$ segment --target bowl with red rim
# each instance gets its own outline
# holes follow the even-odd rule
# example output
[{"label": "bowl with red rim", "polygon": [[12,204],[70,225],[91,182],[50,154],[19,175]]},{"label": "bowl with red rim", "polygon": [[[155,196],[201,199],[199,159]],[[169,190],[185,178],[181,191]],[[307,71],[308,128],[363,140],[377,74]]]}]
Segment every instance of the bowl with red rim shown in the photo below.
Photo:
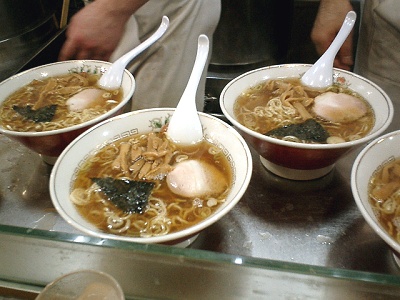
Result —
[{"label": "bowl with red rim", "polygon": [[[99,115],[92,119],[75,125],[63,128],[46,131],[24,131],[26,132],[10,130],[0,125],[0,132],[12,139],[16,140],[35,152],[41,155],[46,162],[53,164],[55,160],[69,143],[80,134],[92,126],[108,118],[122,113],[125,106],[132,97],[135,89],[135,79],[129,71],[125,69],[123,77],[122,86],[123,97],[120,103],[110,110],[103,114]],[[112,63],[94,60],[72,60],[68,61],[57,62],[39,66],[22,72],[10,77],[0,83],[0,104],[11,94],[34,80],[41,80],[54,76],[66,75],[72,73],[88,72],[94,74],[103,74]]]},{"label": "bowl with red rim", "polygon": [[246,89],[268,79],[291,78],[300,78],[312,66],[308,64],[284,64],[265,67],[249,71],[235,78],[226,85],[220,96],[220,104],[223,114],[257,152],[263,165],[274,174],[288,179],[299,180],[308,180],[322,177],[332,170],[337,160],[356,147],[362,145],[383,133],[392,121],[393,115],[393,105],[387,94],[378,86],[369,80],[351,72],[338,69],[334,69],[334,83],[345,85],[360,95],[370,104],[375,116],[375,122],[371,131],[365,136],[359,139],[342,143],[330,144],[304,143],[282,140],[256,132],[242,125],[237,119],[234,113],[234,106],[237,99]]}]

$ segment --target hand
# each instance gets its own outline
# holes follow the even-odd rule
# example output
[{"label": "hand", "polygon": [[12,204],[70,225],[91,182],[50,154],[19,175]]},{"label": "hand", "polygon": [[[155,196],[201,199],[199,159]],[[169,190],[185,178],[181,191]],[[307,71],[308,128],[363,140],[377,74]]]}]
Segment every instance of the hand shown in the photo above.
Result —
[{"label": "hand", "polygon": [[[311,33],[311,39],[315,45],[318,54],[321,55],[326,51],[336,36],[342,25],[346,15],[349,11],[353,10],[353,8],[348,0],[321,0],[319,8]],[[350,70],[354,63],[353,52],[353,31],[343,44],[336,57],[334,62],[334,66],[341,69]]]},{"label": "hand", "polygon": [[125,25],[131,15],[142,5],[147,1],[140,0],[138,1],[130,0],[119,0],[115,1],[107,0],[96,0],[83,8],[72,17],[66,31],[66,40],[59,53],[59,60],[78,59],[95,59],[108,61],[111,55],[117,46],[124,32]]}]

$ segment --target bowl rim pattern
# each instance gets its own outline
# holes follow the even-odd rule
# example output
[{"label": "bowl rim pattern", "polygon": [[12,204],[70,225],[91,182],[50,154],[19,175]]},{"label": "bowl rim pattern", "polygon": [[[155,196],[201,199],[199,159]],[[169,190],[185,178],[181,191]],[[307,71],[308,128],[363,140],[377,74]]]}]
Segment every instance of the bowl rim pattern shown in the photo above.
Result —
[{"label": "bowl rim pattern", "polygon": [[[385,145],[395,139],[400,141],[400,130],[396,130],[385,134],[373,140],[360,151],[353,164],[351,171],[351,190],[356,204],[364,219],[375,232],[393,249],[400,254],[400,243],[396,242],[396,240],[389,235],[379,222],[372,210],[372,208],[368,201],[368,195],[367,195],[369,180],[375,171],[389,161],[389,159],[400,159],[400,150],[397,155],[390,153],[385,156],[378,159],[374,156],[375,160],[371,160],[372,152],[376,147],[381,147],[383,151]],[[372,166],[363,165],[366,162],[372,162]],[[370,169],[372,172],[366,172],[366,168]]]},{"label": "bowl rim pattern", "polygon": [[[82,139],[88,136],[96,130],[100,130],[115,120],[126,118],[134,118],[136,114],[157,113],[159,112],[163,114],[174,112],[174,108],[151,108],[130,112],[105,120],[89,129],[76,138],[73,142],[66,147],[57,160],[50,175],[49,186],[51,198],[54,206],[59,214],[71,225],[77,229],[89,235],[101,238],[142,243],[166,243],[188,237],[199,232],[214,223],[226,214],[238,203],[245,192],[252,176],[252,156],[249,147],[241,135],[232,127],[223,121],[211,115],[205,113],[199,112],[201,119],[207,118],[211,122],[217,122],[218,126],[223,126],[224,130],[237,139],[243,149],[245,165],[245,174],[241,173],[243,180],[241,187],[237,186],[237,191],[232,196],[232,200],[223,205],[214,214],[193,226],[183,230],[162,236],[150,237],[130,237],[110,234],[101,231],[96,228],[87,221],[83,221],[84,225],[77,221],[67,212],[63,209],[62,201],[69,201],[69,199],[60,199],[60,194],[57,187],[57,182],[60,182],[60,167],[65,164],[71,149],[77,147]],[[91,153],[95,149],[89,149],[82,158],[81,161]],[[68,180],[73,177],[68,174]],[[96,146],[98,147],[105,144],[104,143]]]},{"label": "bowl rim pattern", "polygon": [[[14,75],[0,82],[0,89],[4,86],[15,80],[25,80],[24,86],[30,82],[35,78],[44,78],[48,76],[54,76],[66,74],[70,70],[74,68],[83,68],[88,65],[92,66],[103,73],[111,63],[109,62],[97,60],[71,60],[67,61],[61,61],[38,66],[24,71]],[[126,105],[133,95],[136,87],[135,77],[127,69],[124,72],[124,80],[129,80],[129,84],[130,88],[119,104],[112,109],[105,113],[85,122],[71,126],[54,130],[37,132],[24,132],[9,130],[0,126],[0,132],[10,136],[28,137],[56,135],[62,133],[69,132],[92,126],[94,124],[98,123],[108,117],[113,115],[122,109]],[[40,76],[29,79],[33,73],[40,74]],[[7,97],[17,90],[19,87],[8,93]],[[52,72],[45,70],[51,68]]]},{"label": "bowl rim pattern", "polygon": [[[383,118],[385,121],[380,127],[366,136],[357,140],[335,144],[310,144],[285,141],[264,135],[253,131],[238,122],[228,111],[225,104],[225,99],[226,95],[232,86],[250,76],[258,73],[262,74],[272,69],[301,69],[305,72],[307,68],[311,67],[311,64],[298,64],[295,63],[291,64],[286,64],[274,65],[258,68],[244,73],[235,78],[228,83],[221,92],[219,101],[221,109],[225,117],[237,128],[251,136],[263,141],[294,148],[309,149],[332,149],[347,148],[359,145],[371,140],[382,134],[392,121],[394,112],[393,105],[389,97],[384,90],[373,82],[359,75],[352,72],[340,69],[334,68],[334,76],[337,77],[341,74],[346,76],[353,77],[373,87],[386,100],[387,108],[387,115]],[[270,78],[264,75],[259,77],[257,81],[252,82],[248,87],[261,81]]]}]

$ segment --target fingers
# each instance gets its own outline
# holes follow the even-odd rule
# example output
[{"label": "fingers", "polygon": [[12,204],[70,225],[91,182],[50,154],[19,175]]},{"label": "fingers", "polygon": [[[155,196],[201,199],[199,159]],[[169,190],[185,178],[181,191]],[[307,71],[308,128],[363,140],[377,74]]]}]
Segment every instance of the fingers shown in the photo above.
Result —
[{"label": "fingers", "polygon": [[67,39],[60,51],[58,59],[60,61],[76,59],[81,60],[88,59],[108,61],[110,57],[111,53],[108,51],[102,51],[102,49],[95,48],[86,47],[88,48],[82,47],[81,43],[72,42]]},{"label": "fingers", "polygon": [[354,63],[353,52],[353,32],[352,32],[343,44],[338,53],[337,58],[339,59],[341,67],[346,66],[345,70],[350,70]]},{"label": "fingers", "polygon": [[58,59],[61,61],[72,59],[73,59],[77,56],[76,55],[78,49],[76,44],[68,42],[68,38],[62,47],[59,53]]},{"label": "fingers", "polygon": [[332,65],[336,68],[343,69],[341,70],[346,70],[350,71],[352,65],[346,64],[342,62],[339,58],[336,58],[334,61],[334,65]]},{"label": "fingers", "polygon": [[98,60],[108,61],[110,55],[109,55],[105,53],[93,50],[82,50],[78,52],[77,53],[75,56],[76,59],[81,59],[81,60],[85,59],[89,59]]},{"label": "fingers", "polygon": [[340,59],[341,63],[350,67],[354,64],[353,56],[349,55],[351,56],[344,56],[340,57]]}]

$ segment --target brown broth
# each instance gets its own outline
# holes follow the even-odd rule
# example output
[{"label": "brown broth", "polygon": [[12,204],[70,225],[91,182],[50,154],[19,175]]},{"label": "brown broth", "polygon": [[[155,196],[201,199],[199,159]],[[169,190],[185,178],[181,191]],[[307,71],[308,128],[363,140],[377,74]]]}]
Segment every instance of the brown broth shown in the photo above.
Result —
[{"label": "brown broth", "polygon": [[368,187],[369,202],[379,222],[391,237],[400,243],[400,158],[397,158],[377,169],[373,174],[370,179]]},{"label": "brown broth", "polygon": [[[99,76],[87,73],[75,73],[66,75],[50,77],[40,80],[34,80],[28,84],[22,87],[9,96],[0,106],[0,125],[9,130],[25,132],[32,131],[46,131],[64,128],[82,123],[92,119],[110,110],[119,104],[122,100],[123,94],[122,89],[111,91],[104,91],[101,101],[99,98],[95,105],[78,112],[69,111],[66,101],[75,94],[84,89],[89,88],[98,88],[97,83]],[[39,100],[43,102],[42,106],[57,104],[57,109],[52,121],[48,122],[35,122],[24,117],[14,110],[12,106],[24,107],[28,105],[33,107]],[[110,99],[114,101],[105,101]]]},{"label": "brown broth", "polygon": [[[298,78],[286,78],[284,79],[263,81],[253,86],[242,92],[236,100],[234,106],[234,114],[237,121],[246,127],[261,134],[265,134],[271,130],[292,124],[297,124],[304,121],[298,112],[293,108],[289,108],[280,101],[279,97],[288,92],[290,85],[291,98],[308,99],[311,101],[317,96],[327,91],[344,93],[352,95],[360,99],[366,104],[368,111],[366,115],[357,120],[345,123],[334,123],[324,120],[316,115],[312,110],[312,104],[305,107],[308,113],[319,123],[323,126],[330,136],[339,137],[346,141],[358,139],[368,134],[374,125],[375,120],[374,113],[371,107],[363,97],[351,90],[347,88],[335,85],[323,90],[315,90],[303,86]],[[267,108],[268,105],[274,108]],[[307,141],[298,141],[302,143]]]},{"label": "brown broth", "polygon": [[[220,149],[205,140],[196,150],[190,149],[190,153],[174,144],[170,143],[171,148],[175,154],[170,164],[174,163],[177,158],[186,156],[190,159],[202,161],[214,166],[223,174],[228,185],[223,193],[202,199],[190,199],[178,196],[171,192],[166,183],[165,177],[160,180],[153,180],[157,187],[153,192],[150,199],[159,199],[159,203],[147,209],[143,214],[133,213],[128,215],[98,193],[92,197],[86,205],[76,205],[81,215],[101,230],[120,235],[136,237],[162,235],[182,230],[200,222],[217,210],[224,201],[231,185],[232,177],[231,167],[227,159]],[[98,177],[129,178],[135,180],[144,180],[127,172],[123,173],[119,170],[112,169],[112,163],[117,156],[120,144],[140,140],[141,145],[145,147],[147,141],[142,138],[149,135],[135,135],[120,140],[104,147],[98,151],[87,160],[79,171],[73,184],[73,190],[77,189],[90,190],[92,182],[89,178]],[[110,227],[106,217],[104,211],[112,213],[126,219],[131,223],[126,230],[120,232]],[[154,219],[158,213],[163,216],[161,221],[151,229],[150,219]],[[210,207],[206,206],[207,201],[213,198],[217,200],[217,204]],[[160,212],[166,208],[166,214],[157,212],[157,208]],[[165,140],[162,133],[156,135]],[[164,231],[163,226],[169,229]],[[122,227],[128,222],[124,221]]]}]

